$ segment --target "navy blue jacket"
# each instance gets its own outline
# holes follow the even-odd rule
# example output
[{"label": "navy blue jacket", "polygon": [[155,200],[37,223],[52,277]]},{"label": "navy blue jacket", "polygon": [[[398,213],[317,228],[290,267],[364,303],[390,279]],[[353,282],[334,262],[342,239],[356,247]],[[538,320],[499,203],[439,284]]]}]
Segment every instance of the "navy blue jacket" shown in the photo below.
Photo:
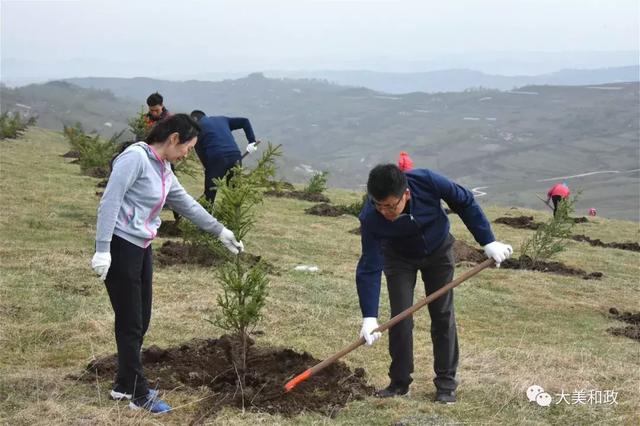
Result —
[{"label": "navy blue jacket", "polygon": [[222,155],[226,156],[234,154],[240,155],[240,151],[232,134],[233,130],[243,129],[249,143],[255,142],[255,136],[249,120],[243,117],[210,116],[201,118],[198,123],[201,129],[195,149],[195,151],[204,165],[206,158],[212,155]]},{"label": "navy blue jacket", "polygon": [[406,173],[410,193],[409,210],[408,214],[403,214],[394,221],[389,221],[380,214],[370,200],[365,203],[359,217],[361,225],[362,254],[357,266],[356,281],[360,305],[363,317],[377,317],[379,301],[384,252],[389,250],[400,255],[412,258],[419,258],[430,254],[439,248],[449,234],[450,225],[447,215],[441,205],[441,200],[445,201],[454,213],[458,214],[478,243],[483,246],[495,241],[489,222],[469,190],[436,173],[426,169],[414,169]]}]

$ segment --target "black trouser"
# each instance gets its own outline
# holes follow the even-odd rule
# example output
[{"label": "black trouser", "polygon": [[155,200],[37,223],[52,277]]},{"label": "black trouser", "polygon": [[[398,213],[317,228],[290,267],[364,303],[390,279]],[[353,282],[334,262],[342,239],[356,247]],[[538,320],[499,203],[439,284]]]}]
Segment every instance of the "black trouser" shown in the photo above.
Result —
[{"label": "black trouser", "polygon": [[237,153],[226,155],[205,155],[206,163],[204,164],[205,170],[205,176],[204,191],[205,197],[209,202],[213,204],[215,200],[217,192],[214,183],[214,179],[221,178],[232,168],[237,164],[241,162],[241,155]]},{"label": "black trouser", "polygon": [[[417,272],[420,270],[425,287],[426,294],[430,294],[452,281],[454,272],[453,243],[454,239],[450,234],[443,244],[431,255],[420,258],[409,258],[387,250],[384,254],[384,272],[386,277],[391,309],[391,316],[395,316],[413,304]],[[438,389],[455,390],[458,384],[455,379],[459,356],[458,344],[453,299],[453,289],[429,304],[428,308],[431,319],[431,337],[433,346],[434,370],[436,375],[434,382]],[[411,375],[414,371],[413,354],[413,320],[411,316],[389,329],[389,351],[391,358],[389,376],[392,382],[399,385],[409,385],[412,381]]]},{"label": "black trouser", "polygon": [[111,244],[111,252],[112,262],[105,281],[106,286],[115,315],[115,333],[118,355],[118,371],[116,379],[116,385],[125,389],[127,393],[132,393],[136,397],[148,395],[148,385],[144,376],[140,352],[145,334],[150,323],[152,300],[152,251],[151,246],[144,249],[114,235]]},{"label": "black trouser", "polygon": [[554,208],[553,212],[555,217],[557,211],[558,205],[562,198],[560,195],[553,195],[552,198],[552,200]]}]

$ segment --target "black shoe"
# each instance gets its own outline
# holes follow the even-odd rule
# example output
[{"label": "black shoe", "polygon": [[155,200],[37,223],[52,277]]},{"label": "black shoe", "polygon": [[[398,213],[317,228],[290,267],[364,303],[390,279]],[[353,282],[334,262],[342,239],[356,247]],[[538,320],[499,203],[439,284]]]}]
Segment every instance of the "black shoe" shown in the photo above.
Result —
[{"label": "black shoe", "polygon": [[402,385],[391,383],[390,385],[383,389],[377,391],[375,396],[379,398],[386,398],[400,396],[404,396],[409,394],[409,385]]},{"label": "black shoe", "polygon": [[452,390],[437,390],[435,400],[435,402],[443,404],[454,404],[456,401],[456,392]]}]

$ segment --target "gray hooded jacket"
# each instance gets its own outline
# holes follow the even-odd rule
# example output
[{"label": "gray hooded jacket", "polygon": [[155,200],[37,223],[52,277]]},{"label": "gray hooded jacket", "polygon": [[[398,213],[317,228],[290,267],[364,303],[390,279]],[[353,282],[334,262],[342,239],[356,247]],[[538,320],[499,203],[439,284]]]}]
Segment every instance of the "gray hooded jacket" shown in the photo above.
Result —
[{"label": "gray hooded jacket", "polygon": [[154,148],[144,142],[138,142],[129,147],[114,160],[112,172],[98,208],[96,252],[109,252],[112,235],[116,235],[142,248],[148,247],[157,234],[161,221],[159,215],[165,203],[178,213],[187,218],[204,230],[218,236],[225,227],[213,217],[195,200],[187,193],[171,170],[170,162],[161,160]]}]

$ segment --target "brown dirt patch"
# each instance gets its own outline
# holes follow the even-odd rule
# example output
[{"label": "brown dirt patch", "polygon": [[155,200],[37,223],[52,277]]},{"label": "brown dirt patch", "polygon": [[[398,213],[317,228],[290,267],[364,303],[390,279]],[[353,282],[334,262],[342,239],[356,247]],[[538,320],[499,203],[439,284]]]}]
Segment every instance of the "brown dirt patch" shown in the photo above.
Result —
[{"label": "brown dirt patch", "polygon": [[[603,276],[603,272],[596,272],[588,273],[581,269],[568,266],[560,262],[537,262],[535,265],[528,256],[522,256],[517,259],[510,258],[501,263],[501,268],[527,270],[570,276],[578,276],[586,280],[594,279],[598,279]],[[455,240],[453,249],[457,265],[462,262],[467,262],[475,264],[483,261],[487,258],[483,250],[471,246],[462,241]]]},{"label": "brown dirt patch", "polygon": [[495,219],[494,223],[504,224],[518,229],[531,229],[535,230],[539,228],[542,224],[533,221],[533,216],[520,216],[516,217],[502,217]]},{"label": "brown dirt patch", "polygon": [[274,197],[279,197],[292,198],[301,200],[314,202],[329,203],[330,199],[326,196],[322,194],[313,193],[309,193],[302,191],[280,191],[270,190],[263,193],[267,196]]},{"label": "brown dirt patch", "polygon": [[635,251],[640,251],[640,244],[634,242],[630,242],[616,243],[618,242],[606,243],[603,242],[599,239],[592,239],[585,235],[573,235],[571,239],[582,242],[586,242],[593,246],[599,247],[612,248],[624,250]]},{"label": "brown dirt patch", "polygon": [[101,167],[95,167],[87,169],[83,173],[84,175],[97,178],[106,178],[109,176],[110,172],[111,171],[107,168]]},{"label": "brown dirt patch", "polygon": [[[343,362],[337,362],[299,385],[289,393],[283,393],[283,386],[287,381],[321,361],[306,353],[298,353],[290,349],[254,346],[251,340],[247,357],[247,368],[245,372],[244,399],[239,385],[240,351],[240,339],[224,335],[219,339],[193,340],[180,346],[163,349],[154,345],[142,351],[145,373],[150,383],[161,390],[168,390],[176,388],[199,389],[206,387],[213,395],[200,403],[199,412],[193,422],[199,422],[219,411],[225,405],[258,412],[277,413],[290,417],[308,410],[334,417],[350,400],[359,400],[373,393],[373,388],[366,384],[364,369],[359,368],[352,372]],[[117,369],[117,359],[114,354],[91,362],[81,376],[83,381],[95,381],[96,376],[105,380],[114,379]]]},{"label": "brown dirt patch", "polygon": [[105,178],[105,179],[100,180],[96,185],[97,188],[104,188],[106,187],[108,183],[108,179]]},{"label": "brown dirt patch", "polygon": [[96,196],[101,197],[103,196],[104,192],[102,191],[96,191],[95,194]]},{"label": "brown dirt patch", "polygon": [[66,158],[71,158],[76,159],[80,158],[80,152],[78,151],[71,150],[66,153],[61,155],[61,157]]},{"label": "brown dirt patch", "polygon": [[171,221],[172,220],[163,220],[158,230],[158,237],[181,237],[182,233],[178,225],[175,220]]},{"label": "brown dirt patch", "polygon": [[629,312],[620,313],[614,306],[609,311],[610,316],[615,319],[630,324],[629,326],[621,327],[612,327],[606,330],[611,334],[617,336],[624,336],[640,342],[640,312],[633,313]]},{"label": "brown dirt patch", "polygon": [[322,216],[337,217],[346,214],[348,214],[342,206],[336,206],[326,203],[320,203],[322,204],[317,204],[309,208],[305,209],[305,213],[308,214]]},{"label": "brown dirt patch", "polygon": [[[218,257],[202,247],[190,245],[183,242],[171,241],[166,241],[154,255],[155,260],[160,264],[166,266],[182,265],[187,264],[204,266],[208,267],[221,265],[228,260],[224,257]],[[277,268],[273,265],[265,261],[259,256],[244,252],[241,256],[242,261],[249,267],[254,265],[262,260],[264,266],[267,273],[275,275],[279,274]]]},{"label": "brown dirt patch", "polygon": [[361,235],[361,229],[362,228],[358,227],[353,229],[349,231],[347,232],[354,235]]},{"label": "brown dirt patch", "polygon": [[603,276],[603,272],[594,272],[588,273],[581,269],[568,266],[560,262],[546,262],[542,261],[534,263],[531,260],[528,256],[522,256],[517,259],[508,259],[501,263],[501,268],[509,269],[530,270],[567,276],[577,276],[586,280],[599,279]]},{"label": "brown dirt patch", "polygon": [[453,246],[454,256],[456,264],[464,262],[478,263],[482,262],[487,259],[486,255],[484,254],[483,250],[473,247],[462,241],[456,240]]},{"label": "brown dirt patch", "polygon": [[[530,229],[535,230],[544,224],[538,222],[534,222],[533,216],[519,216],[517,217],[502,217],[498,218],[493,222],[496,223],[503,224],[514,228],[521,229]],[[571,218],[574,223],[587,223],[589,222],[588,218],[584,217],[578,218]]]}]

